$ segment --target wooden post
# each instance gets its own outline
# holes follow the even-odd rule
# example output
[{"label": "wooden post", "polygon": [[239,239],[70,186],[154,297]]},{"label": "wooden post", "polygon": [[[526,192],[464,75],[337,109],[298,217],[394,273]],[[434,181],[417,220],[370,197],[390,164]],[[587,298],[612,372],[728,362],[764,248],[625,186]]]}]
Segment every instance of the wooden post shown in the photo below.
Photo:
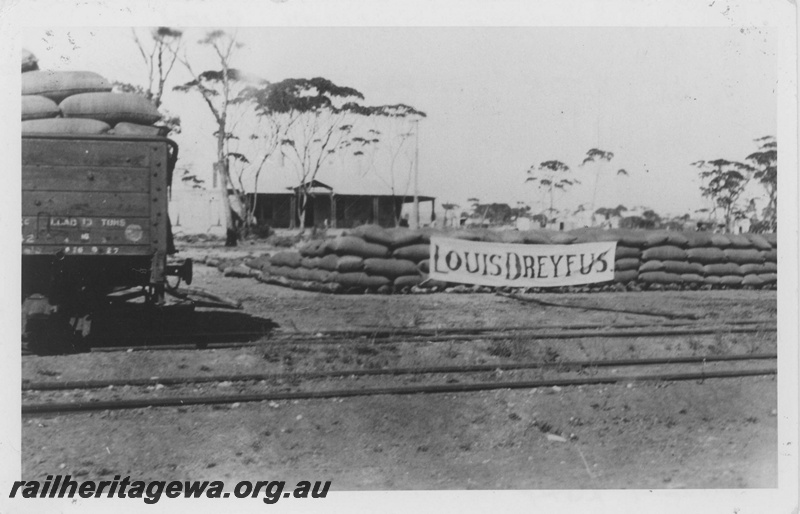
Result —
[{"label": "wooden post", "polygon": [[289,229],[296,229],[296,194],[290,198],[290,218]]},{"label": "wooden post", "polygon": [[335,229],[337,226],[337,218],[336,199],[335,194],[331,191],[331,202],[330,200],[331,208],[330,227]]},{"label": "wooden post", "polygon": [[373,199],[373,219],[374,217],[373,223],[377,225],[380,225],[380,218],[379,201],[379,197],[375,196]]}]

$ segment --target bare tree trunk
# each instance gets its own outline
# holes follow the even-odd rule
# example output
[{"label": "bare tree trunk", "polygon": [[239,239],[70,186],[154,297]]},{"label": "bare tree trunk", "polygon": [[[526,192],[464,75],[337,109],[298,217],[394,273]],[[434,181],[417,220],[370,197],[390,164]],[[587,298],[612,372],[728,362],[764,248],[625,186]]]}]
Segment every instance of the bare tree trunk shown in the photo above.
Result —
[{"label": "bare tree trunk", "polygon": [[307,205],[308,191],[306,191],[304,187],[299,190],[299,196],[297,204],[297,210],[296,212],[300,227],[300,234],[303,234],[305,231],[306,219]]},{"label": "bare tree trunk", "polygon": [[484,210],[481,216],[480,226],[482,229],[485,221],[485,218],[488,212],[489,208],[489,206],[487,205]]},{"label": "bare tree trunk", "polygon": [[238,243],[238,236],[228,195],[229,172],[227,158],[225,151],[224,126],[220,126],[217,141],[218,161],[216,165],[218,175],[220,179],[219,184],[219,189],[222,196],[224,210],[226,222],[226,239],[225,246],[230,247],[235,247]]}]

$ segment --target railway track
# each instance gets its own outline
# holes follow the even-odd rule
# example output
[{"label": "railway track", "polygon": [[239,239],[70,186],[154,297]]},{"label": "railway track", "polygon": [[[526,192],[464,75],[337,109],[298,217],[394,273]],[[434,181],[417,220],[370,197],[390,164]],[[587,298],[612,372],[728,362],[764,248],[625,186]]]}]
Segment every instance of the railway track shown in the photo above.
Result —
[{"label": "railway track", "polygon": [[[678,322],[655,324],[628,323],[610,326],[597,324],[549,325],[538,326],[446,328],[442,329],[415,329],[401,328],[395,329],[343,331],[323,331],[311,333],[296,333],[274,334],[262,332],[213,332],[182,334],[161,334],[155,338],[147,338],[148,344],[131,345],[121,341],[114,341],[112,345],[91,347],[91,352],[101,352],[218,349],[289,344],[313,344],[318,345],[368,342],[378,344],[489,340],[500,340],[514,338],[545,339],[668,337],[706,335],[721,333],[734,334],[778,331],[774,320],[730,320],[713,324],[693,322]],[[193,340],[187,343],[177,342],[185,339]]]},{"label": "railway track", "polygon": [[[321,330],[312,332],[316,334],[321,334],[327,337],[368,337],[379,338],[397,336],[430,336],[444,333],[451,334],[466,334],[507,331],[552,330],[578,329],[627,328],[680,327],[695,325],[699,326],[704,324],[694,321],[635,322],[607,324],[600,323],[545,324],[536,326],[526,325],[515,325],[503,327],[478,326],[466,327],[435,327],[431,328],[409,327],[382,327],[341,330]],[[705,324],[722,326],[729,325],[736,326],[767,325],[776,323],[776,319],[770,318],[760,319],[721,319]],[[303,332],[272,332],[282,338],[306,338],[310,334]],[[240,334],[269,335],[265,332],[247,331],[249,332],[230,332],[222,334]]]},{"label": "railway track", "polygon": [[[142,387],[163,386],[180,386],[198,383],[288,381],[294,382],[289,390],[276,390],[224,395],[211,394],[197,395],[154,396],[150,394],[124,399],[57,402],[23,402],[22,415],[66,414],[95,411],[195,405],[211,405],[284,400],[302,400],[390,395],[461,393],[506,389],[526,389],[639,382],[726,379],[777,374],[776,367],[752,367],[754,362],[777,359],[777,354],[754,354],[750,355],[706,356],[689,356],[654,359],[629,359],[491,364],[480,365],[345,370],[298,373],[229,375],[210,377],[165,377],[154,379],[26,383],[22,386],[28,397],[33,392],[62,391],[105,388],[123,385]],[[309,390],[297,390],[297,384],[304,380],[341,378],[350,379],[366,376],[389,375],[423,375],[446,375],[446,382],[414,385],[340,388],[328,388]],[[587,369],[614,368],[658,369],[654,372],[642,372],[620,375],[613,373],[601,375],[540,378],[533,380],[474,381],[461,383],[456,377],[463,378],[472,373],[535,369],[546,367],[559,375]],[[697,368],[690,371],[664,371],[663,368],[676,365]],[[707,369],[707,366],[716,363],[734,365],[735,369]]]}]

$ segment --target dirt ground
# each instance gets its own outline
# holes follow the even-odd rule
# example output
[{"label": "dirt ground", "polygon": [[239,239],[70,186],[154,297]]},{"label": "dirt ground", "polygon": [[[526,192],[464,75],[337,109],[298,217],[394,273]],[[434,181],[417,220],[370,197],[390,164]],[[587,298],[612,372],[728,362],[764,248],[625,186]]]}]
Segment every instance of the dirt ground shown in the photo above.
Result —
[{"label": "dirt ground", "polygon": [[[505,489],[563,489],[768,488],[777,486],[777,389],[775,376],[678,382],[641,382],[612,385],[490,391],[486,392],[245,403],[230,405],[156,408],[23,418],[23,479],[36,479],[55,472],[91,479],[109,479],[117,474],[138,479],[267,480],[333,480],[332,490]],[[240,349],[97,353],[46,357],[23,356],[22,380],[37,381],[237,373],[250,373],[531,361],[760,353],[776,351],[775,332],[631,339],[533,340],[517,339],[380,344],[367,338],[359,345],[270,344]],[[198,265],[195,285],[243,302],[242,312],[200,311],[189,322],[196,328],[264,330],[265,334],[354,329],[545,326],[574,323],[660,323],[662,318],[566,307],[544,307],[490,294],[442,294],[377,296],[329,296],[271,286],[249,279],[226,278],[214,268]],[[707,322],[728,319],[777,319],[776,291],[688,291],[540,295],[546,301],[575,306],[694,313]],[[330,379],[302,384],[305,389],[443,382],[443,375]],[[147,390],[151,395],[196,394],[217,387],[219,395],[257,391],[298,385],[275,383],[224,384]],[[555,376],[552,370],[463,375],[449,380],[462,382]],[[138,393],[137,388],[84,392],[84,399],[110,399]],[[550,441],[542,427],[564,436],[567,442]],[[630,374],[635,371],[612,369],[597,372]],[[60,393],[36,397],[57,400]]]}]

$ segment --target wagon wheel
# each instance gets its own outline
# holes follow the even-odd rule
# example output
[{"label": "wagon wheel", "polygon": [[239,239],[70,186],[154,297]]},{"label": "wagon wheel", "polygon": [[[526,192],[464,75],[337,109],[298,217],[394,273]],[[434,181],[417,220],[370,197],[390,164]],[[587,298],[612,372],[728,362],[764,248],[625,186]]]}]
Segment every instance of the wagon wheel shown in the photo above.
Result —
[{"label": "wagon wheel", "polygon": [[71,319],[60,313],[57,307],[51,304],[47,298],[42,295],[32,295],[23,302],[22,309],[22,349],[41,355],[48,355],[79,352],[85,350],[86,346],[85,337],[89,334],[90,322],[88,316]]}]

